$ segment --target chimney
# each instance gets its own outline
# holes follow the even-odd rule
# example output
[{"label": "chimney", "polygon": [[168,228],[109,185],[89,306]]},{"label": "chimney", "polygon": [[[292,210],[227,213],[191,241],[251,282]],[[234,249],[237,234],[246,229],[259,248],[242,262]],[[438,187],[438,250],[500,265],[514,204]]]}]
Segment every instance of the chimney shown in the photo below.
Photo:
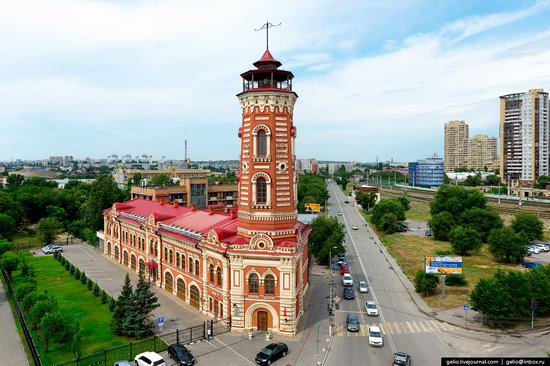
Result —
[{"label": "chimney", "polygon": [[196,211],[196,204],[194,203],[192,203],[191,206],[192,211]]},{"label": "chimney", "polygon": [[236,218],[236,214],[234,210],[232,208],[229,212],[229,215],[230,219],[234,219]]}]

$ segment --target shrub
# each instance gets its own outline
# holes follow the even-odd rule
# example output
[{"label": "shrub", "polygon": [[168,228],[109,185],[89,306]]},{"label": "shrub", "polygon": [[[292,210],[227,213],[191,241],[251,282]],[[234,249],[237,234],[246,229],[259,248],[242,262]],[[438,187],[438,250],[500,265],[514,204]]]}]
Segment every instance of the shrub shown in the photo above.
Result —
[{"label": "shrub", "polygon": [[18,301],[22,301],[25,297],[36,290],[36,284],[32,283],[21,283],[16,287],[15,291],[15,295]]},{"label": "shrub", "polygon": [[452,255],[455,253],[451,250],[436,250],[434,254],[439,256]]},{"label": "shrub", "polygon": [[99,297],[100,295],[100,289],[97,283],[95,283],[93,287],[93,292],[94,296]]},{"label": "shrub", "polygon": [[86,284],[88,279],[84,271],[83,270],[80,280],[83,285],[85,285]]},{"label": "shrub", "polygon": [[418,270],[417,275],[416,273],[414,284],[415,282],[415,288],[416,292],[421,293],[426,297],[434,292],[435,289],[439,280],[437,276],[433,275],[428,275],[422,270]]},{"label": "shrub", "polygon": [[66,259],[64,265],[66,270],[69,271],[70,271],[71,265],[69,261],[67,260]]},{"label": "shrub", "polygon": [[92,288],[94,284],[94,282],[89,278],[88,277],[87,286],[88,290],[92,290]]},{"label": "shrub", "polygon": [[447,275],[445,279],[445,284],[449,286],[466,286],[468,282],[467,281],[463,275]]},{"label": "shrub", "polygon": [[76,269],[74,265],[73,267],[72,263],[70,266],[69,273],[74,276]]},{"label": "shrub", "polygon": [[110,297],[109,302],[109,308],[110,312],[113,312],[115,308],[116,304],[116,302],[114,298],[112,297]]},{"label": "shrub", "polygon": [[108,301],[109,296],[107,294],[105,290],[103,289],[101,293],[101,302],[102,304],[106,304]]},{"label": "shrub", "polygon": [[80,270],[78,269],[76,269],[74,276],[76,280],[80,280],[81,274]]},{"label": "shrub", "polygon": [[396,199],[402,204],[402,206],[406,209],[404,210],[409,210],[410,208],[410,201],[408,197],[404,196],[401,196]]}]

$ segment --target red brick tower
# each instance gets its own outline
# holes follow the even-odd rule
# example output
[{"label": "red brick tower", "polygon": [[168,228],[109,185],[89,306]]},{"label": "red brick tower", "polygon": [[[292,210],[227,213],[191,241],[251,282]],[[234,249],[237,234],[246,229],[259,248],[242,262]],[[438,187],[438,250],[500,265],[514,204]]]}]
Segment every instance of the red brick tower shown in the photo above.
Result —
[{"label": "red brick tower", "polygon": [[[273,58],[270,52],[266,50],[260,60],[252,64],[257,68],[241,74],[243,81],[243,91],[237,95],[242,106],[242,126],[239,130],[239,136],[241,140],[239,194],[239,235],[248,239],[259,233],[269,235],[274,245],[285,240],[296,241],[297,213],[296,209],[297,199],[296,174],[294,168],[295,161],[294,142],[296,135],[296,129],[293,125],[293,110],[297,95],[292,89],[293,73],[278,68],[283,64]],[[268,244],[259,241],[260,246]]]}]

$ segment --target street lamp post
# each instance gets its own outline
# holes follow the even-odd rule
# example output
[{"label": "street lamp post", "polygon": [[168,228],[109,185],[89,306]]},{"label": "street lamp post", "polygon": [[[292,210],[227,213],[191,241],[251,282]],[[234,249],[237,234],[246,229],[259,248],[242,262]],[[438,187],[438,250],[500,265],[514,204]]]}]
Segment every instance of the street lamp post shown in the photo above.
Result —
[{"label": "street lamp post", "polygon": [[538,306],[538,302],[534,300],[532,300],[531,303],[531,308],[532,312],[531,317],[531,329],[534,329],[534,314],[535,310]]},{"label": "street lamp post", "polygon": [[333,247],[329,248],[329,262],[330,280],[329,301],[329,336],[332,335],[332,324],[333,304],[333,289],[334,285],[333,283],[332,262],[332,249],[336,249],[336,247]]}]

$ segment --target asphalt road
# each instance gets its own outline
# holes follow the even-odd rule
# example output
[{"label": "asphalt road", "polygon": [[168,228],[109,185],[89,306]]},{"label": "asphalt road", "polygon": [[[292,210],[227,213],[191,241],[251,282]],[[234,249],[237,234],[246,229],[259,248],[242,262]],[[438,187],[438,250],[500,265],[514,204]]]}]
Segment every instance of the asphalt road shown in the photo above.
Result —
[{"label": "asphalt road", "polygon": [[[336,335],[325,365],[387,365],[391,363],[393,353],[397,351],[408,352],[411,356],[415,365],[439,365],[442,357],[527,357],[546,356],[546,352],[550,351],[550,341],[547,340],[548,334],[533,335],[517,338],[502,334],[489,334],[468,330],[439,321],[420,312],[397,275],[381,252],[368,230],[362,217],[353,206],[351,197],[346,197],[335,183],[329,183],[330,198],[328,204],[329,214],[337,217],[345,226],[346,235],[345,242],[350,270],[354,280],[355,300],[343,300],[343,288],[338,270],[334,271],[335,294],[341,298],[336,315]],[[368,325],[381,326],[384,332],[384,345],[381,349],[368,346]],[[358,333],[348,333],[345,324],[346,315],[350,312],[357,313],[362,330]],[[366,300],[373,300],[378,304],[380,315],[376,317],[367,317],[364,305]],[[357,286],[360,280],[367,280],[369,287],[369,293],[358,293]],[[357,226],[357,230],[352,229],[353,224]],[[341,217],[336,214],[342,212]]]}]

